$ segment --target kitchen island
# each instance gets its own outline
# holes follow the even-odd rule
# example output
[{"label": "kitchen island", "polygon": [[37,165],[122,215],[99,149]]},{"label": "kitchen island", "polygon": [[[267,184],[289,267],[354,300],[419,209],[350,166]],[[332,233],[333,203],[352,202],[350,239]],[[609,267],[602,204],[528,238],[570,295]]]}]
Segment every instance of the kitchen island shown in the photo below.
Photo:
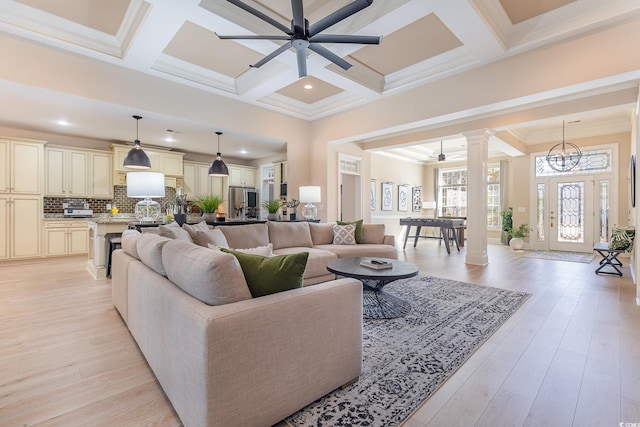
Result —
[{"label": "kitchen island", "polygon": [[89,252],[87,264],[87,269],[95,280],[106,279],[106,273],[107,257],[109,249],[109,242],[110,238],[120,235],[128,228],[129,223],[137,221],[133,216],[126,216],[104,216],[88,219],[89,235]]}]

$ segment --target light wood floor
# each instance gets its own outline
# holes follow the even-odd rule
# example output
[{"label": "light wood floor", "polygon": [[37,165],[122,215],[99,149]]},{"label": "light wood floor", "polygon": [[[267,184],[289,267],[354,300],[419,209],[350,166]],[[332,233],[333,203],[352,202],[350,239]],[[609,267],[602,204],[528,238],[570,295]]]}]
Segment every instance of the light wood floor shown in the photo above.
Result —
[{"label": "light wood floor", "polygon": [[[550,261],[527,258],[502,246],[490,246],[488,267],[464,265],[464,252],[448,255],[437,242],[426,240],[407,250],[399,256],[420,266],[421,274],[529,292],[533,295],[518,312],[486,343],[405,423],[406,427],[443,426],[617,426],[621,423],[640,423],[640,307],[635,305],[635,289],[625,264],[623,278],[594,275],[597,259],[590,264]],[[41,425],[68,426],[181,425],[111,302],[110,281],[93,281],[84,268],[84,257],[0,264],[0,426]]]}]

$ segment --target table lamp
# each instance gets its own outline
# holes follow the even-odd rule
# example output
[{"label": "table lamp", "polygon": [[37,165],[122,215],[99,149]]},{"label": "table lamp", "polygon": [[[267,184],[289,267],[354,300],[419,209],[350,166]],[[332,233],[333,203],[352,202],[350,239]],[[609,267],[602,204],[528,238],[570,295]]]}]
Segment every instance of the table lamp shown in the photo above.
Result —
[{"label": "table lamp", "polygon": [[137,203],[135,209],[135,215],[138,221],[142,223],[149,222],[158,222],[162,217],[162,211],[159,203],[150,199],[153,197],[165,197],[165,182],[163,173],[151,172],[129,172],[126,179],[127,185],[127,196],[131,198],[142,198],[143,200]]},{"label": "table lamp", "polygon": [[302,213],[303,217],[307,220],[312,220],[316,218],[317,214],[317,208],[313,204],[321,201],[321,186],[299,186],[299,201],[307,204],[302,207]]}]

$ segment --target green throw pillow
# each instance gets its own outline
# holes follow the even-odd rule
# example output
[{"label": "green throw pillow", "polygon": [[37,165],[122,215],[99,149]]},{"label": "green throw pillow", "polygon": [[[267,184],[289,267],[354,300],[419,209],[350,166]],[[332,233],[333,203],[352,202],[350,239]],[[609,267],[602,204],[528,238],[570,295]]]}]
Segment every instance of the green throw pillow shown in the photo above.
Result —
[{"label": "green throw pillow", "polygon": [[293,254],[268,257],[257,255],[243,253],[224,248],[220,248],[221,251],[229,253],[235,256],[238,260],[240,264],[248,286],[253,297],[258,297],[297,288],[303,287],[303,277],[309,253],[303,252]]},{"label": "green throw pillow", "polygon": [[357,244],[363,244],[364,242],[363,225],[363,219],[360,220],[351,222],[336,221],[336,225],[345,225],[354,224],[356,225],[355,234],[355,239]]},{"label": "green throw pillow", "polygon": [[631,252],[635,235],[635,229],[631,227],[629,228],[619,227],[615,226],[613,230],[609,244],[610,249],[624,250],[628,252]]}]

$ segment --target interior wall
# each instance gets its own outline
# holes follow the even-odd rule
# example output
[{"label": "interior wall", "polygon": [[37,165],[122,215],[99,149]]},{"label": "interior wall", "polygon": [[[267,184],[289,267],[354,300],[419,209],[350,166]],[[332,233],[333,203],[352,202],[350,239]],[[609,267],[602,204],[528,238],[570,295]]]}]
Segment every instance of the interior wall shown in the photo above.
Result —
[{"label": "interior wall", "polygon": [[[427,169],[424,165],[391,158],[380,154],[371,153],[371,172],[370,179],[362,182],[367,188],[367,195],[369,192],[371,179],[375,179],[376,206],[374,211],[371,211],[371,223],[381,223],[385,225],[386,234],[391,234],[395,236],[398,243],[404,236],[404,228],[399,223],[400,218],[424,216],[426,213],[422,210],[414,212],[411,205],[412,189],[419,186],[425,191]],[[381,204],[382,183],[391,181],[393,190],[392,201],[392,211],[382,211]],[[408,185],[408,211],[398,211],[398,185]],[[369,195],[363,205],[369,207]]]}]

